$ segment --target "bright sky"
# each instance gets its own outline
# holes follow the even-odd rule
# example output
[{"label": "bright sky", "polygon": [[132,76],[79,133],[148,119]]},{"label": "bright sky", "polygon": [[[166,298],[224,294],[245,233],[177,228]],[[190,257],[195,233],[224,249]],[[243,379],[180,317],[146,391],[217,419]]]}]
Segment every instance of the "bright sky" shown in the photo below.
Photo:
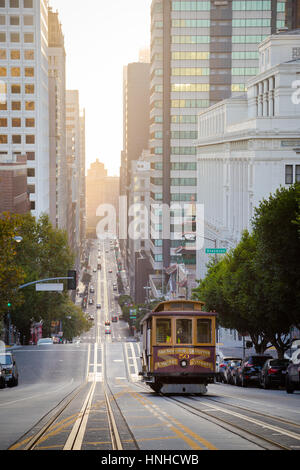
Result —
[{"label": "bright sky", "polygon": [[54,11],[58,10],[65,38],[65,45],[67,56],[67,89],[78,89],[80,94],[80,106],[86,108],[86,152],[87,168],[97,158],[105,164],[110,175],[119,175],[120,157],[123,145],[123,91],[122,87],[123,71],[123,66],[131,62],[137,62],[140,48],[150,47],[150,12],[151,0],[48,0]]}]

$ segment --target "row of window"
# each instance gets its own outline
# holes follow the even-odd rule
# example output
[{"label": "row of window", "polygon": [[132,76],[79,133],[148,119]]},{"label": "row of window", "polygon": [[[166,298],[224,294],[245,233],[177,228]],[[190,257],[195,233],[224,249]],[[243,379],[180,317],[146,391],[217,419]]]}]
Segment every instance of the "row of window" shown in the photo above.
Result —
[{"label": "row of window", "polygon": [[[184,171],[192,170],[197,170],[197,164],[194,162],[178,162],[174,163],[171,163],[171,171],[179,171],[183,170]],[[158,170],[162,170],[163,169],[163,165],[162,162],[157,162],[151,164],[152,169]]]},{"label": "row of window", "polygon": [[[19,50],[11,49],[9,52],[9,56],[11,60],[21,60],[21,51]],[[28,49],[26,50],[24,50],[23,53],[24,60],[34,60],[34,50]],[[5,49],[0,49],[0,60],[7,60],[8,56],[8,51]]]},{"label": "row of window", "polygon": [[232,68],[232,75],[247,76],[258,75],[259,71],[260,70],[256,67],[235,67],[237,68]]},{"label": "row of window", "polygon": [[[10,73],[9,75],[12,77],[20,77],[21,75],[21,68],[19,67],[11,67],[10,69]],[[34,68],[32,67],[24,67],[24,70],[23,75],[26,77],[34,77]],[[0,67],[0,77],[6,77],[8,76],[8,71],[7,67]]]},{"label": "row of window", "polygon": [[[11,127],[22,127],[22,118],[11,118]],[[25,118],[24,123],[25,121],[25,127],[35,127],[35,119],[33,118]],[[8,127],[8,122],[7,118],[0,118],[0,127],[3,128]]]},{"label": "row of window", "polygon": [[172,21],[172,27],[177,28],[175,27],[190,28],[209,27],[210,27],[210,19],[175,19],[173,20]]},{"label": "row of window", "polygon": [[[26,134],[28,135],[11,135],[11,143],[14,144],[22,144],[23,137],[24,139],[25,137],[25,142],[28,146],[29,145],[35,144],[35,135],[30,135]],[[8,136],[6,135],[0,135],[0,144],[8,144]]]},{"label": "row of window", "polygon": [[[197,200],[197,194],[186,193],[174,194],[175,193],[171,194],[171,201],[174,202],[196,202]],[[163,194],[161,193],[155,193],[151,192],[151,198],[154,200],[158,201],[162,201],[163,199]]]},{"label": "row of window", "polygon": [[[21,111],[22,109],[22,105],[21,101],[12,101],[11,104],[10,109],[13,111]],[[27,111],[34,111],[35,109],[35,102],[33,101],[25,101],[24,106],[24,110]],[[0,110],[5,111],[9,110],[8,109],[8,105],[7,102],[1,102],[0,100]]]},{"label": "row of window", "polygon": [[211,5],[210,6],[210,1],[173,1],[172,4],[172,10],[175,11],[210,11]]},{"label": "row of window", "polygon": [[[12,43],[20,43],[21,41],[21,34],[16,32],[11,32],[9,36],[9,40],[8,39],[8,35],[5,33],[7,32],[0,32],[0,43],[5,43],[9,41],[11,44]],[[23,39],[24,43],[34,43],[34,33],[28,33],[30,32],[26,33],[23,33]]]},{"label": "row of window", "polygon": [[[21,84],[13,84],[11,85],[10,86],[10,90],[11,94],[21,94],[22,88]],[[34,94],[35,88],[34,84],[25,84],[24,87],[25,94]],[[3,94],[6,91],[2,91]],[[6,89],[6,86],[5,87]]]},{"label": "row of window", "polygon": [[25,8],[33,8],[33,0],[0,0],[0,8],[7,8],[5,7],[14,8],[21,8],[22,6]]},{"label": "row of window", "polygon": [[172,71],[172,76],[208,76],[209,74],[210,69],[207,67],[182,67],[178,68],[173,68]]},{"label": "row of window", "polygon": [[[196,115],[172,115],[171,118],[171,122],[174,124],[197,124],[198,120],[198,116]],[[159,124],[163,123],[163,117],[161,116],[155,116],[153,120],[154,122]]]},{"label": "row of window", "polygon": [[179,51],[181,52],[172,52],[172,60],[209,60],[210,54],[209,52],[183,51]]},{"label": "row of window", "polygon": [[208,84],[202,84],[195,83],[191,84],[172,84],[172,92],[208,92],[210,89],[210,85]]},{"label": "row of window", "polygon": [[[171,186],[197,186],[197,178],[171,178]],[[151,183],[157,186],[161,186],[163,183],[163,179],[161,178],[151,178]]]},{"label": "row of window", "polygon": [[[12,26],[17,26],[21,25],[21,18],[23,18],[23,25],[26,26],[33,26],[34,24],[34,16],[32,15],[28,15],[20,16],[13,15],[9,16],[9,25]],[[6,25],[6,18],[8,18],[4,15],[0,15],[0,25]]]},{"label": "row of window", "polygon": [[174,108],[204,108],[209,107],[209,100],[197,100],[194,99],[190,100],[171,100],[171,107]]},{"label": "row of window", "polygon": [[206,35],[173,35],[172,38],[172,44],[205,44],[210,43],[210,36]]},{"label": "row of window", "polygon": [[[262,0],[254,1],[245,0],[241,1],[233,1],[232,4],[232,8],[234,11],[239,10],[245,11],[253,10],[257,11],[258,10],[262,10],[264,11],[271,10],[271,0]],[[285,2],[277,2],[277,12],[284,12],[285,10]]]},{"label": "row of window", "polygon": [[[171,155],[195,155],[197,154],[196,147],[191,146],[189,147],[171,147]],[[161,147],[155,147],[153,153],[156,155],[163,155],[163,148]]]}]

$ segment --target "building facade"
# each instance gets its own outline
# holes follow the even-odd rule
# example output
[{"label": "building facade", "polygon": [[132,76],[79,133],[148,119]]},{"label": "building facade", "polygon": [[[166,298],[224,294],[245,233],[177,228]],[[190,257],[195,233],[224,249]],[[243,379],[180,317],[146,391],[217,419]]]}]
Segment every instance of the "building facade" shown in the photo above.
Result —
[{"label": "building facade", "polygon": [[17,155],[27,155],[28,181],[28,189],[30,193],[31,210],[33,215],[38,217],[43,213],[49,214],[50,205],[49,188],[49,109],[48,86],[48,60],[47,56],[48,40],[48,0],[1,0],[0,5],[0,81],[2,90],[0,108],[0,154],[12,158]]},{"label": "building facade", "polygon": [[[299,82],[297,78],[300,73],[300,30],[272,35],[259,45],[259,73],[247,82],[247,93],[221,102],[213,106],[199,116],[198,128],[199,134],[197,145],[198,177],[198,201],[205,206],[205,237],[217,241],[217,247],[232,248],[240,241],[243,230],[252,230],[251,223],[255,208],[265,198],[282,186],[287,187],[295,182],[300,182],[300,150],[299,127],[300,110],[299,105]],[[210,258],[203,249],[198,252],[197,273],[199,279],[204,278],[207,270],[206,265]],[[208,241],[205,246],[209,248],[215,246]]]},{"label": "building facade", "polygon": [[27,188],[27,160],[26,156],[15,156],[11,158],[4,156],[0,156],[0,214],[3,212],[7,212],[20,214],[24,214],[30,211],[30,203]]},{"label": "building facade", "polygon": [[61,25],[58,16],[58,12],[54,12],[49,7],[48,16],[48,51],[49,73],[49,127],[50,149],[50,219],[54,227],[67,230],[67,215],[68,211],[67,186],[67,166],[66,143],[66,56],[64,44],[64,38]]}]

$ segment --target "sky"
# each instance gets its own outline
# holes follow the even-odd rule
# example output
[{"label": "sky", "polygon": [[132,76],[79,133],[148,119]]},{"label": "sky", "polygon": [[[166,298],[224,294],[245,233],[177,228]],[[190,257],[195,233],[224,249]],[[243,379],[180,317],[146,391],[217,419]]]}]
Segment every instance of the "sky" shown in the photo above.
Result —
[{"label": "sky", "polygon": [[86,110],[86,167],[89,168],[91,163],[98,159],[105,164],[110,176],[119,176],[120,158],[123,145],[123,66],[129,63],[138,61],[140,48],[150,47],[150,29],[151,17],[150,12],[151,0],[49,0],[49,4],[54,11],[58,10],[65,38],[65,45],[67,57],[66,71],[67,77],[67,89],[78,89],[80,96],[80,106]]}]

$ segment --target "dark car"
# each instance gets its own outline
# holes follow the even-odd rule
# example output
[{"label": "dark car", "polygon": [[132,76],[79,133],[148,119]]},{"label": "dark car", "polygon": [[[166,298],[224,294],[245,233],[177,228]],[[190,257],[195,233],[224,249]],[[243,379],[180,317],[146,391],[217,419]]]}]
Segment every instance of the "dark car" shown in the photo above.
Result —
[{"label": "dark car", "polygon": [[293,355],[291,360],[287,369],[286,378],[286,391],[288,394],[292,394],[295,390],[300,390],[300,349],[298,349]]},{"label": "dark car", "polygon": [[251,383],[259,383],[259,375],[261,370],[265,363],[269,359],[273,359],[272,355],[253,355],[244,359],[240,367],[238,368],[236,378],[236,385],[241,385],[239,386],[245,387]]},{"label": "dark car", "polygon": [[3,368],[1,364],[0,365],[0,389],[4,389],[6,384],[5,374],[5,370]]},{"label": "dark car", "polygon": [[275,387],[284,386],[286,381],[286,371],[289,364],[289,360],[285,359],[279,360],[281,359],[268,359],[265,363],[260,372],[259,377],[259,382],[261,387],[265,389],[269,389],[273,386]]},{"label": "dark car", "polygon": [[14,387],[18,385],[18,371],[16,363],[15,358],[11,353],[0,353],[0,364],[5,372],[5,380],[9,388],[10,387]]},{"label": "dark car", "polygon": [[229,362],[226,367],[224,372],[225,380],[228,384],[230,384],[234,385],[236,382],[236,374],[238,369],[241,365],[242,363],[242,359],[236,359],[234,360]]}]

